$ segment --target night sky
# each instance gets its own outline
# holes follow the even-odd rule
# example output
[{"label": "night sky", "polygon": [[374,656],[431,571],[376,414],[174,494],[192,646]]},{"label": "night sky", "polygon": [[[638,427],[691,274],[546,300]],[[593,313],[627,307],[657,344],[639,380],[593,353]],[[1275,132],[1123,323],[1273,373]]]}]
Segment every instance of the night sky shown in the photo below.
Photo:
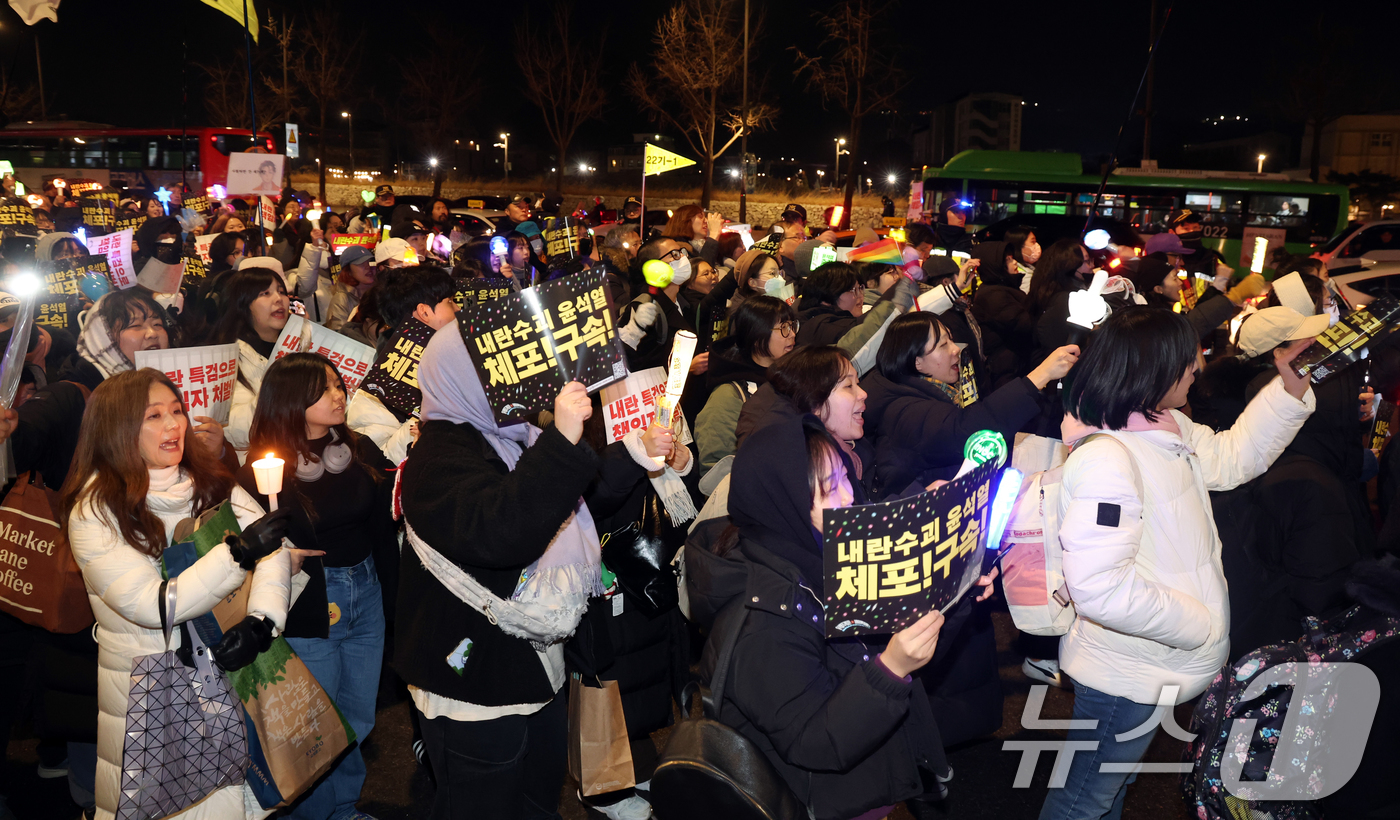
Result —
[{"label": "night sky", "polygon": [[[888,41],[914,78],[900,101],[903,118],[976,90],[1022,94],[1028,102],[1022,148],[1075,151],[1090,157],[1108,154],[1137,84],[1147,51],[1149,0],[1083,0],[1077,3],[955,3],[902,0]],[[180,122],[181,38],[186,36],[191,60],[232,59],[242,34],[236,22],[196,0],[144,0],[135,4],[107,0],[63,0],[57,24],[39,24],[50,113],[132,127]],[[1156,89],[1156,153],[1167,165],[1182,142],[1247,135],[1272,128],[1301,134],[1301,124],[1284,122],[1269,108],[1288,66],[1306,58],[1322,4],[1298,2],[1242,3],[1192,1],[1176,3],[1159,56]],[[549,149],[539,115],[518,90],[511,48],[517,11],[529,7],[542,22],[551,7],[546,2],[502,3],[421,0],[410,4],[347,0],[339,5],[348,23],[368,30],[360,81],[355,86],[357,130],[382,128],[383,112],[368,98],[393,99],[396,58],[421,48],[427,26],[451,30],[459,47],[440,59],[465,63],[468,55],[481,54],[483,93],[461,138],[490,142],[500,130],[511,130],[513,144]],[[755,80],[764,79],[766,96],[783,108],[776,131],[754,137],[751,149],[764,158],[786,154],[829,163],[833,138],[846,134],[844,115],[823,108],[794,78],[791,46],[815,48],[819,35],[805,3],[752,2],[768,16],[750,63]],[[608,145],[629,141],[631,133],[655,130],[620,86],[628,64],[648,57],[651,30],[667,5],[663,0],[612,0],[573,6],[585,42],[607,27],[604,63],[612,90],[605,118],[581,130],[578,147],[600,158]],[[1399,108],[1396,60],[1387,58],[1400,17],[1396,4],[1364,3],[1335,7],[1326,29],[1353,54],[1369,111]],[[0,61],[23,81],[34,77],[33,34],[7,5],[0,9]],[[909,161],[899,139],[909,121],[883,117],[866,125],[871,164]],[[191,123],[205,120],[199,95],[204,76],[191,69]],[[1122,161],[1135,164],[1140,148],[1141,124],[1129,126]],[[1219,115],[1249,117],[1249,124],[1206,127],[1201,120]],[[259,2],[259,12],[293,10],[300,4]],[[264,33],[261,50],[275,49],[275,41]]]}]

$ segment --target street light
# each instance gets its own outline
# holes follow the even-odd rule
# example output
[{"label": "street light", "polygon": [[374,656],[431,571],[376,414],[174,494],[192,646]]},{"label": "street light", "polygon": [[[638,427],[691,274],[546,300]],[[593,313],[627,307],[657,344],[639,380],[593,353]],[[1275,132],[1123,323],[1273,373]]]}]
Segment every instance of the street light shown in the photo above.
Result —
[{"label": "street light", "polygon": [[505,178],[508,182],[510,169],[509,162],[509,142],[510,132],[504,132],[499,135],[502,142],[494,144],[494,147],[498,147],[503,148],[503,159],[505,171]]},{"label": "street light", "polygon": [[1256,157],[1258,162],[1257,173],[1263,174],[1263,165],[1266,158],[1266,154],[1260,154]]},{"label": "street light", "polygon": [[347,119],[347,126],[349,138],[349,158],[350,174],[352,181],[355,177],[355,163],[353,147],[353,117],[351,113],[347,111],[341,111],[341,117]]},{"label": "street light", "polygon": [[895,174],[889,174],[887,177],[887,182],[892,185],[897,183],[898,179]]},{"label": "street light", "polygon": [[846,143],[846,138],[834,138],[835,146],[835,162],[833,172],[833,185],[837,184],[837,180],[839,180],[839,161],[841,155],[851,153],[848,151],[842,150],[842,146]]}]

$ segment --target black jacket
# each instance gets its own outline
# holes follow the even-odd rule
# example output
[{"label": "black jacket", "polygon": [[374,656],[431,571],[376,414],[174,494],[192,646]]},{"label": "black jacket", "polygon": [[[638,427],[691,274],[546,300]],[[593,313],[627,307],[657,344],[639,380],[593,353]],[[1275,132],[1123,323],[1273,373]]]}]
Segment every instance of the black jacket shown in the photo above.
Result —
[{"label": "black jacket", "polygon": [[[514,471],[509,470],[482,435],[470,425],[428,420],[402,471],[401,495],[405,520],[423,540],[501,598],[512,595],[522,571],[541,556],[598,471],[598,457],[587,443],[572,444],[553,426],[545,429],[533,447],[524,450]],[[423,566],[412,547],[405,546],[402,555],[393,665],[406,683],[442,696],[484,706],[493,706],[547,702],[555,695],[535,649],[526,640],[507,635],[441,585]],[[466,637],[472,640],[471,656],[460,676],[445,660]]]},{"label": "black jacket", "polygon": [[797,345],[835,345],[848,332],[863,321],[862,317],[854,316],[849,312],[827,304],[820,304],[803,310],[799,314],[800,324],[796,341]]},{"label": "black jacket", "polygon": [[1040,412],[1039,393],[1029,379],[1020,377],[966,408],[958,408],[940,388],[920,377],[897,382],[887,378],[876,368],[863,377],[861,385],[867,394],[864,414],[866,439],[874,438],[877,498],[900,494],[915,481],[922,487],[937,479],[951,479],[962,464],[965,441],[974,433],[985,428],[999,432],[1010,442],[1018,430]]},{"label": "black jacket", "polygon": [[1027,295],[1003,272],[989,271],[982,273],[982,283],[975,295],[970,311],[981,327],[989,388],[995,389],[1029,371],[1031,357],[1034,351],[1036,324],[1030,314]]},{"label": "black jacket", "polygon": [[[934,769],[941,757],[936,726],[919,682],[897,678],[876,660],[878,653],[858,640],[826,640],[822,607],[795,565],[746,537],[725,557],[746,569],[743,576],[706,575],[701,583],[721,576],[741,582],[724,588],[699,588],[693,594],[731,602],[721,610],[712,634],[719,634],[730,619],[746,619],[736,642],[719,717],[759,747],[794,792],[819,820],[845,820],[877,807],[890,805],[924,793],[918,766]],[[701,675],[707,682],[713,677],[718,646],[708,642],[701,663]]]},{"label": "black jacket", "polygon": [[662,289],[648,287],[649,293],[636,296],[622,309],[618,318],[618,327],[624,326],[630,322],[632,313],[643,300],[644,295],[661,309],[662,317],[649,327],[635,350],[623,344],[629,371],[634,373],[653,367],[666,366],[675,332],[682,329],[694,332],[695,328],[677,303],[670,298]]}]

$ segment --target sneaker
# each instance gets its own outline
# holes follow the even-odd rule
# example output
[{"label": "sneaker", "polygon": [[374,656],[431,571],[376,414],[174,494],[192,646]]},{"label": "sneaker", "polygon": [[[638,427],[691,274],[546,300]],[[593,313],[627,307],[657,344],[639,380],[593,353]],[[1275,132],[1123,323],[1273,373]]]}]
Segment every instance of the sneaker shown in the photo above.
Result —
[{"label": "sneaker", "polygon": [[1060,688],[1069,688],[1066,679],[1061,673],[1057,660],[1047,660],[1027,658],[1023,661],[1022,670],[1023,674],[1030,679]]},{"label": "sneaker", "polygon": [[653,816],[651,806],[642,796],[633,795],[610,805],[597,805],[585,799],[579,791],[578,796],[580,803],[593,812],[601,814],[610,820],[647,820]]},{"label": "sneaker", "polygon": [[61,762],[52,764],[46,764],[42,761],[38,764],[37,771],[38,777],[42,779],[54,779],[67,777],[69,773],[69,761],[65,757]]}]

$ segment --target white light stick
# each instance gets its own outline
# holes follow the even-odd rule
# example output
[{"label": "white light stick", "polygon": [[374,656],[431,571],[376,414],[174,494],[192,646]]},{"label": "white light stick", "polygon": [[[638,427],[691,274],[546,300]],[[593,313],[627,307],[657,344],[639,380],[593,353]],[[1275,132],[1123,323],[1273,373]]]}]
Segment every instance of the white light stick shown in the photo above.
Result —
[{"label": "white light stick", "polygon": [[688,331],[681,330],[676,332],[669,361],[669,367],[665,393],[657,403],[657,423],[664,427],[670,428],[674,426],[674,414],[681,397],[692,361],[697,341],[695,334]]},{"label": "white light stick", "polygon": [[33,273],[24,273],[13,277],[9,284],[10,291],[21,300],[11,338],[0,362],[0,407],[11,410],[17,392],[34,320],[34,307],[43,284]]},{"label": "white light stick", "polygon": [[269,500],[270,511],[276,511],[278,507],[277,495],[281,492],[285,462],[281,459],[275,457],[273,453],[268,453],[266,457],[253,462],[252,466],[254,471],[256,485],[259,493],[268,496]]},{"label": "white light stick", "polygon": [[1268,239],[1263,236],[1256,236],[1254,242],[1254,248],[1250,268],[1252,273],[1262,273],[1263,268],[1268,247]]}]

